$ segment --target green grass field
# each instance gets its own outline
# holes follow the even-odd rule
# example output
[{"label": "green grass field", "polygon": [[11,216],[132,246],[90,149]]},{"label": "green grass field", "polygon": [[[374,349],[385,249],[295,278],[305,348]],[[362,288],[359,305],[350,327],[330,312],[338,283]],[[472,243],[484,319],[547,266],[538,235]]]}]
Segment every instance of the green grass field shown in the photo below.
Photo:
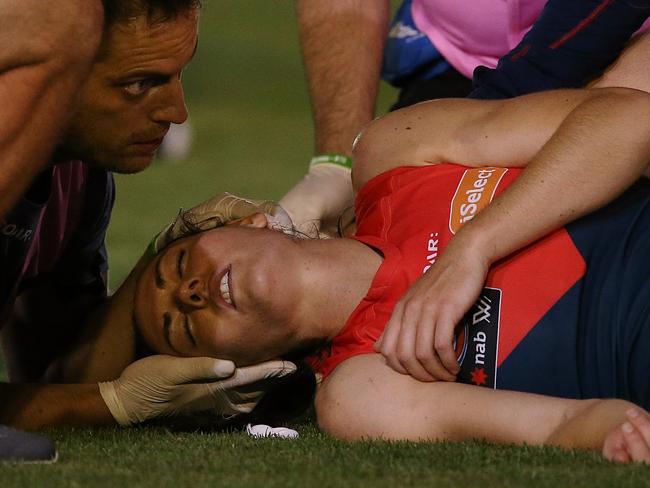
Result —
[{"label": "green grass field", "polygon": [[377,487],[426,486],[440,488],[479,487],[618,488],[648,486],[649,469],[642,466],[618,466],[603,462],[593,453],[568,453],[555,449],[497,447],[475,442],[455,444],[365,442],[352,444],[330,439],[317,431],[312,425],[297,426],[303,436],[299,440],[252,439],[243,434],[173,433],[163,429],[99,430],[58,430],[50,432],[62,451],[57,465],[0,467],[0,485],[28,487],[102,487],[106,486],[171,487],[270,487]]},{"label": "green grass field", "polygon": [[[442,487],[625,487],[650,486],[650,468],[640,466],[624,467],[604,462],[594,453],[569,453],[555,449],[520,448],[471,443],[454,444],[365,442],[356,444],[340,442],[320,434],[311,422],[297,425],[302,437],[297,440],[254,440],[241,433],[175,433],[159,428],[119,429],[59,429],[48,432],[57,442],[61,456],[57,465],[0,465],[0,487],[95,487],[112,486],[191,487],[216,486],[249,487],[429,486]],[[192,123],[195,129],[195,145],[188,160],[180,164],[158,163],[141,175],[118,177],[118,198],[109,235],[112,287],[119,284],[152,236],[184,206],[188,206],[223,190],[259,198],[279,198],[304,172],[312,151],[311,122],[297,39],[293,2],[274,0],[206,0],[198,55],[185,76]],[[381,107],[386,108],[394,94],[388,89],[383,89]]]}]

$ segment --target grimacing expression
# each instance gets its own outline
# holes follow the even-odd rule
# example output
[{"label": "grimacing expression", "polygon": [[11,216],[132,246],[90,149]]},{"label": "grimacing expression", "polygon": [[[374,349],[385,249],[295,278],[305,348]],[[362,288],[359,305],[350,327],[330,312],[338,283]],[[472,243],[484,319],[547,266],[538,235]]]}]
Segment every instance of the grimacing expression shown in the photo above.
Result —
[{"label": "grimacing expression", "polygon": [[247,365],[282,356],[296,344],[296,298],[300,293],[300,281],[292,271],[300,268],[300,260],[295,258],[296,240],[277,231],[245,226],[227,226],[179,240],[168,247],[151,262],[140,277],[135,294],[134,311],[134,322],[145,341],[155,352],[183,356],[206,356],[232,360],[239,365]]},{"label": "grimacing expression", "polygon": [[62,152],[67,156],[77,158],[106,169],[124,173],[131,173],[143,170],[150,164],[172,122],[178,124],[186,121],[187,115],[181,78],[182,71],[192,58],[196,49],[198,36],[198,9],[190,9],[177,17],[167,20],[150,20],[144,15],[113,25],[105,35],[100,53],[81,91],[61,146]]}]

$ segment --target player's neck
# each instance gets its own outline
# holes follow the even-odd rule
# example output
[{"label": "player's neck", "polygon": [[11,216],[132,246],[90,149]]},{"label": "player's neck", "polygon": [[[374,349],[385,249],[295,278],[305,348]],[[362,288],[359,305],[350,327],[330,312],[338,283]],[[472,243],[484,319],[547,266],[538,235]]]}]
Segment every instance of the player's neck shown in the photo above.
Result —
[{"label": "player's neck", "polygon": [[370,248],[360,242],[348,239],[331,239],[304,242],[308,249],[309,263],[305,268],[302,279],[305,299],[300,301],[300,312],[301,334],[310,339],[322,339],[331,340],[341,331],[350,315],[365,296],[382,261],[382,257]]}]

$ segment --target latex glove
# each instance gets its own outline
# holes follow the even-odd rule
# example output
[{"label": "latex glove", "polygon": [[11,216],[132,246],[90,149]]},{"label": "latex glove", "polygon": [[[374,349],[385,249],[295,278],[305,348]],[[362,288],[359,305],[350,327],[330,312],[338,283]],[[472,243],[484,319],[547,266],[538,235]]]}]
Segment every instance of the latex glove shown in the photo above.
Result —
[{"label": "latex glove", "polygon": [[384,356],[388,365],[402,374],[409,374],[421,381],[445,380],[454,381],[460,369],[453,346],[455,327],[476,301],[483,287],[490,264],[480,251],[473,249],[463,241],[460,232],[451,241],[436,263],[423,274],[409,289],[396,305],[382,335],[375,345],[375,350]]},{"label": "latex glove", "polygon": [[645,411],[640,408],[633,408],[627,411],[627,421],[618,426],[610,431],[605,439],[602,451],[603,456],[610,460],[620,462],[642,462],[650,465],[650,415]]},{"label": "latex glove", "polygon": [[320,233],[329,236],[337,235],[338,219],[345,209],[353,205],[353,192],[351,178],[351,170],[336,164],[322,163],[310,167],[308,174],[287,193],[279,202],[280,206],[286,210],[298,231],[311,237],[318,237]]},{"label": "latex glove", "polygon": [[227,418],[252,411],[265,393],[265,386],[270,379],[283,377],[296,371],[294,363],[277,360],[237,369],[231,361],[203,357],[185,358],[163,355],[158,355],[141,359],[128,366],[119,378],[113,381],[99,383],[100,393],[115,420],[122,426],[132,425],[157,417],[211,411],[217,416]]},{"label": "latex glove", "polygon": [[275,202],[262,200],[252,200],[225,192],[215,196],[188,210],[181,210],[176,218],[155,237],[150,246],[151,254],[156,254],[173,241],[200,231],[204,231],[219,227],[229,221],[245,217],[258,212],[265,213],[269,222],[268,227],[275,230],[293,230],[293,224],[287,212]]}]

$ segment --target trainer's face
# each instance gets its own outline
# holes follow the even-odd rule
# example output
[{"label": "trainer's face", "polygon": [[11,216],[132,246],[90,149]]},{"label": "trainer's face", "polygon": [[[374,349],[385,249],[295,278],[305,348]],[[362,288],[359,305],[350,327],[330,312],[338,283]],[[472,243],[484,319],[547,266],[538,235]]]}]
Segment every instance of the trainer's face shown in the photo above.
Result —
[{"label": "trainer's face", "polygon": [[251,364],[284,355],[296,345],[297,320],[296,315],[302,291],[299,276],[302,263],[296,240],[279,232],[261,228],[266,222],[262,214],[244,220],[244,226],[227,226],[186,238],[171,245],[151,262],[139,280],[135,296],[134,320],[148,346],[160,353],[185,356],[209,356],[233,360],[239,365]]},{"label": "trainer's face", "polygon": [[182,71],[193,57],[197,43],[198,9],[191,9],[172,20],[150,22],[145,15],[117,24],[106,34],[99,57],[82,89],[62,146],[63,153],[110,170],[127,173],[140,171],[150,164],[171,123],[183,123],[187,117],[181,78]]}]

